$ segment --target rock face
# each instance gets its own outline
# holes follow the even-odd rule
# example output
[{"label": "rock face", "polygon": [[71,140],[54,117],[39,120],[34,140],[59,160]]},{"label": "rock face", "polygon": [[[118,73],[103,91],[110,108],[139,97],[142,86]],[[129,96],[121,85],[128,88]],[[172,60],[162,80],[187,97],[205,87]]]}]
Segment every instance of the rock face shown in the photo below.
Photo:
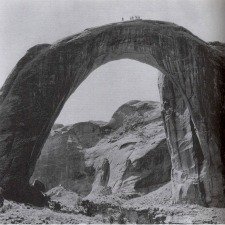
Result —
[{"label": "rock face", "polygon": [[[32,175],[41,150],[54,122],[67,99],[88,76],[92,71],[107,62],[124,58],[133,59],[150,65],[158,69],[173,83],[174,92],[179,91],[182,99],[189,111],[195,132],[202,151],[203,157],[195,157],[198,165],[202,164],[197,179],[189,180],[189,186],[200,187],[195,193],[197,194],[196,203],[204,202],[209,205],[219,206],[224,204],[224,192],[225,136],[225,105],[224,101],[225,91],[224,84],[225,60],[223,46],[216,43],[206,43],[184,28],[171,23],[145,20],[138,20],[112,24],[91,29],[87,29],[83,32],[66,38],[51,45],[46,44],[34,46],[27,53],[18,63],[6,81],[0,92],[0,185],[5,190],[5,198],[42,205],[44,201],[43,195],[32,188],[29,184],[29,180]],[[180,195],[180,200],[193,199],[193,191],[187,191]]]},{"label": "rock face", "polygon": [[[194,203],[197,201],[202,204],[205,204],[204,199],[205,201],[205,191],[203,188],[203,184],[200,178],[200,174],[203,168],[204,155],[202,151],[201,146],[197,137],[194,125],[191,116],[187,107],[181,95],[178,91],[174,92],[176,89],[170,81],[162,74],[160,74],[159,81],[159,86],[161,94],[161,99],[163,103],[163,109],[162,113],[164,121],[167,140],[168,145],[170,153],[173,157],[171,157],[173,167],[172,172],[173,197],[176,202],[186,199],[187,202]],[[198,193],[203,194],[200,197]]]},{"label": "rock face", "polygon": [[97,122],[89,121],[91,122],[80,123],[70,126],[63,126],[58,125],[53,127],[52,131],[43,148],[42,153],[38,160],[32,179],[38,179],[45,183],[48,189],[61,184],[65,187],[70,189],[83,196],[89,194],[111,194],[115,193],[130,197],[146,193],[152,190],[156,187],[170,180],[171,164],[169,152],[167,147],[161,112],[160,104],[155,102],[151,102],[131,101],[121,106],[113,115],[109,123]]},{"label": "rock face", "polygon": [[99,122],[95,122],[92,121],[88,122],[84,122],[69,126],[58,125],[54,125],[52,130],[43,148],[42,154],[37,162],[35,171],[33,177],[41,180],[46,186],[48,190],[60,184],[80,194],[85,194],[90,192],[94,177],[94,169],[85,165],[84,149],[89,148],[95,145],[104,135],[102,132],[102,126],[107,123]]},{"label": "rock face", "polygon": [[[173,198],[175,202],[180,202],[184,200],[190,203],[199,203],[203,205],[209,205],[211,204],[219,206],[223,205],[223,201],[222,201],[216,197],[221,191],[214,187],[212,191],[202,177],[206,176],[207,165],[200,140],[197,135],[196,127],[194,125],[193,118],[191,115],[188,107],[177,88],[166,76],[160,73],[159,80],[159,88],[161,95],[162,109],[162,114],[164,121],[168,145],[172,159],[172,181]],[[225,192],[225,170],[220,164],[221,160],[224,162],[224,143],[222,139],[221,153],[221,159],[218,158],[217,155],[211,155],[213,164],[221,168],[223,188]],[[209,45],[225,54],[225,44],[218,42],[210,42]],[[219,131],[222,137],[225,129],[223,120],[219,116],[217,120],[221,123]],[[185,85],[192,93],[194,88],[188,80],[184,80]],[[211,175],[215,181],[219,178],[216,173]],[[210,198],[209,194],[210,191],[214,192]],[[209,115],[215,114],[209,111]],[[210,142],[208,138],[206,142]],[[209,139],[213,141],[213,138]],[[218,89],[216,89],[217,93]]]}]

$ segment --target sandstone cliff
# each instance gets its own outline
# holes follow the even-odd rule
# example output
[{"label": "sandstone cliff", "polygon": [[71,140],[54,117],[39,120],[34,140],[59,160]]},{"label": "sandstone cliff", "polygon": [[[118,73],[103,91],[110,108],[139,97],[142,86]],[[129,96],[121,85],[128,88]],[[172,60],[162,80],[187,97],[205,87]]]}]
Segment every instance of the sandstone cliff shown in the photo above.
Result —
[{"label": "sandstone cliff", "polygon": [[170,180],[171,163],[166,141],[161,113],[160,104],[155,102],[151,102],[131,101],[121,106],[113,115],[109,123],[90,121],[69,126],[57,125],[54,126],[38,160],[33,177],[38,179],[45,183],[48,189],[56,186],[60,184],[82,195],[86,195],[90,193],[98,194],[99,193],[120,193],[129,197],[148,192],[152,190],[157,186],[162,184]]}]

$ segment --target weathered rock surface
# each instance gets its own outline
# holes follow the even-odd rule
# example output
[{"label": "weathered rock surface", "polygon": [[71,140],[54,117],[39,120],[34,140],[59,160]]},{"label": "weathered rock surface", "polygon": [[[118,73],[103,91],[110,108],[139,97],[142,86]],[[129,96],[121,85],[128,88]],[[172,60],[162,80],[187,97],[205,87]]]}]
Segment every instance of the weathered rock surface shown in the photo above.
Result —
[{"label": "weathered rock surface", "polygon": [[61,211],[69,213],[69,212],[73,213],[78,214],[78,204],[80,203],[81,199],[81,197],[76,193],[69,190],[65,188],[61,185],[58,186],[51,189],[46,193],[51,199],[51,201],[56,202],[60,204],[60,209]]},{"label": "weathered rock surface", "polygon": [[97,122],[90,121],[69,126],[55,125],[52,130],[50,135],[46,142],[36,166],[32,179],[38,179],[45,183],[48,189],[61,184],[83,196],[89,194],[108,194],[115,193],[130,197],[140,194],[147,193],[156,187],[170,180],[171,163],[169,153],[166,142],[161,112],[160,104],[155,102],[151,102],[131,101],[121,106],[114,114],[109,123]]},{"label": "weathered rock surface", "polygon": [[[0,219],[1,223],[14,224],[12,223],[23,224],[93,224],[109,224],[110,222],[122,224],[126,223],[133,224],[164,224],[162,223],[171,224],[224,224],[225,219],[224,208],[211,208],[188,204],[171,204],[171,182],[146,195],[128,200],[110,195],[100,198],[96,198],[94,202],[90,201],[85,204],[81,201],[79,196],[75,193],[65,189],[62,186],[58,186],[52,189],[47,192],[53,200],[59,202],[61,206],[61,209],[57,211],[51,210],[48,208],[43,208],[35,207],[6,200],[4,206],[0,210]],[[90,212],[91,216],[83,215]]]},{"label": "weathered rock surface", "polygon": [[[157,21],[138,20],[118,23],[86,30],[81,33],[71,36],[51,45],[45,44],[36,46],[29,50],[25,56],[20,60],[12,72],[1,90],[0,105],[0,185],[5,191],[5,198],[42,205],[44,201],[43,195],[29,185],[29,180],[32,175],[38,157],[45,141],[57,116],[68,98],[93,70],[110,61],[125,58],[133,59],[150,65],[160,70],[176,87],[173,91],[179,91],[189,111],[194,128],[204,156],[203,162],[199,162],[195,164],[202,164],[199,174],[199,179],[188,180],[194,184],[189,184],[189,187],[202,187],[195,191],[197,202],[217,206],[224,205],[224,176],[225,154],[225,105],[224,101],[225,91],[225,79],[224,75],[225,69],[225,59],[222,47],[217,44],[209,44],[200,39],[184,28],[171,23]],[[180,194],[180,200],[193,199],[193,191],[188,191]]]},{"label": "weathered rock surface", "polygon": [[60,184],[80,194],[80,193],[85,194],[90,192],[94,177],[94,169],[85,165],[84,151],[83,149],[89,148],[95,145],[104,135],[101,128],[105,123],[99,122],[89,121],[91,122],[84,122],[69,126],[58,125],[54,125],[52,130],[43,148],[43,150],[37,163],[33,178],[37,178],[43,182],[48,190]]},{"label": "weathered rock surface", "polygon": [[81,202],[84,212],[88,215],[94,217],[98,215],[101,215],[105,223],[117,223],[122,224],[126,223],[137,224],[202,224],[206,223],[211,224],[217,224],[224,223],[225,219],[224,208],[213,208],[204,207],[194,204],[172,204],[172,186],[171,182],[166,183],[166,184],[147,194],[142,196],[130,199],[125,199],[120,197],[116,194],[108,195],[88,196],[84,198]]},{"label": "weathered rock surface", "polygon": [[172,174],[173,196],[175,203],[186,199],[187,202],[194,203],[199,202],[197,203],[205,204],[205,194],[204,186],[200,178],[200,174],[202,170],[204,158],[202,150],[196,134],[192,119],[187,106],[184,101],[179,91],[173,91],[177,88],[162,74],[160,74],[159,81],[159,86],[161,94],[161,99],[163,103],[163,109],[162,113],[164,121],[166,134],[167,136],[167,141],[171,156],[172,165]]}]

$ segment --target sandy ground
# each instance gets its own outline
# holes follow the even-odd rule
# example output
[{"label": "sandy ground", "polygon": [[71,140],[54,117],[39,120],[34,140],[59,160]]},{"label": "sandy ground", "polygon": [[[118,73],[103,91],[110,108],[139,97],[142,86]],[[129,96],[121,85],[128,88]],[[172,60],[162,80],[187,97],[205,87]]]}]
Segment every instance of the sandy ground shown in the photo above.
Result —
[{"label": "sandy ground", "polygon": [[225,208],[217,208],[213,207],[211,208],[203,207],[198,205],[184,204],[173,204],[171,200],[171,183],[169,182],[158,189],[144,196],[129,200],[123,204],[123,207],[126,208],[131,206],[136,209],[140,208],[144,209],[148,208],[156,208],[159,214],[165,215],[166,218],[165,223],[172,223],[193,224],[197,223],[204,224],[202,223],[215,224],[225,224]]},{"label": "sandy ground", "polygon": [[[16,224],[20,223],[41,224],[51,224],[53,223],[60,224],[64,223],[69,224],[76,224],[80,223],[84,224],[95,223],[109,223],[110,211],[113,205],[117,207],[116,212],[119,209],[127,212],[128,217],[135,217],[136,212],[143,213],[147,211],[150,212],[155,212],[154,217],[154,222],[156,222],[158,218],[164,218],[161,222],[168,224],[212,224],[225,224],[225,208],[208,208],[197,205],[183,204],[173,204],[171,200],[171,182],[163,185],[154,191],[146,195],[128,200],[122,198],[117,196],[99,196],[95,199],[93,195],[90,200],[95,202],[96,205],[101,206],[100,208],[108,207],[109,208],[107,217],[102,215],[100,211],[96,216],[89,217],[79,213],[79,203],[81,199],[76,193],[66,190],[61,186],[54,188],[48,192],[52,197],[53,200],[59,202],[62,206],[61,211],[54,211],[48,208],[39,208],[23,204],[19,204],[11,201],[5,201],[4,205],[0,210],[0,223],[7,223]],[[128,219],[126,223],[130,223]]]},{"label": "sandy ground", "polygon": [[40,208],[29,206],[22,204],[18,204],[14,202],[5,201],[4,207],[0,209],[0,223],[5,224],[5,223],[16,224],[21,224],[19,223],[28,224],[26,223],[33,224],[65,224],[63,223],[70,224],[77,224],[82,223],[86,224],[93,223],[102,223],[101,216],[92,217],[88,217],[84,215],[80,214],[61,212],[62,211],[56,212],[51,210],[47,208]]}]

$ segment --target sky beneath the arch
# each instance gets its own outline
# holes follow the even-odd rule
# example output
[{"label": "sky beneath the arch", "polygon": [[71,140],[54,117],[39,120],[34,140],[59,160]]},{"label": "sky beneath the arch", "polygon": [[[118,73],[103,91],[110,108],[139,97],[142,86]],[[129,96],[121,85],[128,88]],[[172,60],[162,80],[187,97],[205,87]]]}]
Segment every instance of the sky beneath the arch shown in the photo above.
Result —
[{"label": "sky beneath the arch", "polygon": [[[138,15],[143,19],[147,19],[160,20],[172,22],[185,27],[205,41],[220,41],[225,42],[225,0],[31,0],[0,0],[0,7],[0,86],[2,86],[7,76],[21,57],[25,54],[27,49],[39,43],[52,43],[57,40],[91,27],[103,25],[109,23],[121,21],[122,16],[125,20],[129,20],[130,16]],[[134,99],[159,101],[159,95],[157,85],[158,71],[150,66],[130,60],[120,60],[106,64],[95,71],[83,82],[67,102],[57,120],[58,123],[68,124],[90,120],[101,120],[108,121],[111,117],[113,113],[121,104]]]}]

